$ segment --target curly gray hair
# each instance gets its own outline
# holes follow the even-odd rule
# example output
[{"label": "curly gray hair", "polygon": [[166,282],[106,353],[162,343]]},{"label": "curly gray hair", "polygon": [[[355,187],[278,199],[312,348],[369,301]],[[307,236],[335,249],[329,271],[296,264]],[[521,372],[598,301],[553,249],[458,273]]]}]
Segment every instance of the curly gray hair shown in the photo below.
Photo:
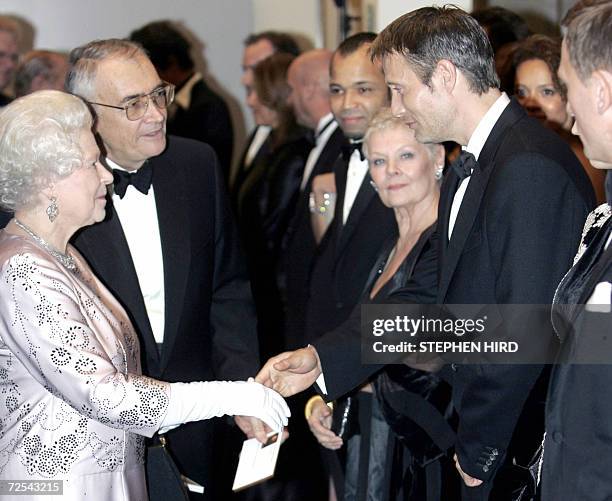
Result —
[{"label": "curly gray hair", "polygon": [[12,211],[28,208],[34,205],[38,194],[57,180],[71,174],[74,170],[82,165],[82,153],[79,143],[79,136],[82,131],[91,129],[93,125],[93,118],[86,104],[78,97],[59,91],[46,90],[33,93],[15,100],[0,111],[0,206]]}]

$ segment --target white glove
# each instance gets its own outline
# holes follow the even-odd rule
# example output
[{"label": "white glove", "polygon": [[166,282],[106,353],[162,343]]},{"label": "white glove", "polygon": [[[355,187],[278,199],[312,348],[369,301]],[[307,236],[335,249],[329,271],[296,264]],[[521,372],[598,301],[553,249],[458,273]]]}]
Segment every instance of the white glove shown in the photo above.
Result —
[{"label": "white glove", "polygon": [[275,391],[253,381],[226,382],[222,381],[181,383],[170,383],[170,400],[167,412],[160,424],[159,433],[163,433],[183,423],[228,415],[240,415],[251,416],[261,419],[273,430],[278,430],[287,425],[290,411],[283,398]]}]

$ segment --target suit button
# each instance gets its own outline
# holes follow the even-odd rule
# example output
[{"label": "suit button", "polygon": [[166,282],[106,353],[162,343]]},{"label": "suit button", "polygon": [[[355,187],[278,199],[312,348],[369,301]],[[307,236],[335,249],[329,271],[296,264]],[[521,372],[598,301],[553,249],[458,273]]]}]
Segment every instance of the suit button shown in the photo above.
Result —
[{"label": "suit button", "polygon": [[344,306],[342,302],[337,302],[336,304],[336,308],[339,309],[343,308],[343,306]]},{"label": "suit button", "polygon": [[552,435],[552,439],[554,443],[560,444],[562,442],[563,436],[561,432],[559,431],[554,431]]}]

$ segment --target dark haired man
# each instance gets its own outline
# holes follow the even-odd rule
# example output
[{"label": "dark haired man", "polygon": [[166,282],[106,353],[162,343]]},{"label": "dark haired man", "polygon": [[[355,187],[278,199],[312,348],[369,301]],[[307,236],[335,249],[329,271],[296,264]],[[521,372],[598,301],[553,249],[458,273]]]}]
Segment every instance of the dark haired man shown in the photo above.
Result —
[{"label": "dark haired man", "polygon": [[209,144],[217,154],[227,183],[229,176],[233,147],[233,128],[228,107],[224,100],[207,85],[201,73],[196,71],[191,52],[191,43],[170,21],[157,21],[148,24],[131,33],[130,39],[141,44],[147,52],[160,77],[176,87],[175,100],[169,111],[167,126],[168,133],[201,141]]},{"label": "dark haired man", "polygon": [[[485,33],[472,17],[459,9],[430,7],[416,10],[394,21],[381,33],[373,48],[374,56],[382,59],[386,80],[392,92],[392,110],[403,115],[419,141],[426,142],[454,141],[463,146],[464,171],[451,169],[442,187],[438,222],[439,240],[439,283],[437,301],[442,304],[550,304],[559,281],[570,265],[581,231],[581,221],[593,204],[592,189],[578,161],[564,142],[525,114],[519,104],[500,92],[491,47]],[[463,499],[488,499],[496,475],[505,459],[511,460],[508,447],[525,402],[541,372],[541,366],[452,366],[453,402],[459,418],[456,447],[456,466],[464,481]],[[533,320],[522,318],[507,326],[508,332],[546,335]]]},{"label": "dark haired man", "polygon": [[39,90],[51,89],[58,90],[63,90],[65,78],[68,68],[68,61],[66,55],[56,52],[41,50],[35,50],[25,54],[19,66],[15,75],[15,93],[17,98]]},{"label": "dark haired man", "polygon": [[19,38],[19,29],[17,23],[11,18],[4,16],[0,16],[0,107],[4,106],[10,102],[10,97],[3,93],[9,87],[13,80],[14,74],[16,70],[19,58],[18,40]]}]

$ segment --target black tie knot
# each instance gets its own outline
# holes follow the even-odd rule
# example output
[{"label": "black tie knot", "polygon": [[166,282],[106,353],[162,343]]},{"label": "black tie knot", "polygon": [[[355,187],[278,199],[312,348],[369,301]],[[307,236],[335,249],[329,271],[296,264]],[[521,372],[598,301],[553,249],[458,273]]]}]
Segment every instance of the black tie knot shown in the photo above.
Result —
[{"label": "black tie knot", "polygon": [[463,150],[457,160],[451,164],[451,168],[455,171],[460,180],[460,181],[467,178],[471,176],[473,169],[477,167],[477,161],[472,153],[470,153],[465,150]]},{"label": "black tie knot", "polygon": [[342,146],[342,155],[345,162],[349,161],[354,151],[359,151],[360,159],[361,161],[366,160],[362,150],[362,142],[350,142]]},{"label": "black tie knot", "polygon": [[141,168],[134,172],[130,172],[113,168],[114,192],[116,194],[122,199],[125,195],[128,186],[132,185],[139,191],[144,194],[147,194],[151,185],[152,179],[152,169],[150,163],[145,163]]}]

